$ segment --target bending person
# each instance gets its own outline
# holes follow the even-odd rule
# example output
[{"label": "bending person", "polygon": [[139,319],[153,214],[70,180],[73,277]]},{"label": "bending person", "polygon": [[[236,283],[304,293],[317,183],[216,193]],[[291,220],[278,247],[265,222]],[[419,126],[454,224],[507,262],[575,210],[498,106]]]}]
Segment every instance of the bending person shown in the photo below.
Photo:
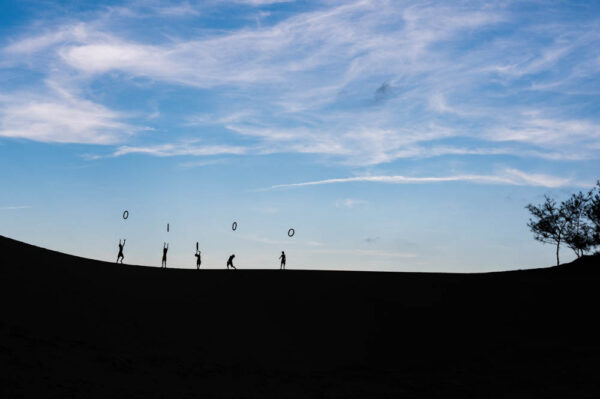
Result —
[{"label": "bending person", "polygon": [[166,268],[167,260],[168,243],[164,243],[163,248],[162,264],[162,268]]},{"label": "bending person", "polygon": [[237,270],[233,264],[233,259],[235,256],[235,254],[232,254],[229,258],[227,262],[227,269],[232,268],[235,270]]},{"label": "bending person", "polygon": [[124,257],[123,250],[126,240],[125,238],[121,244],[121,240],[119,240],[119,250],[117,259],[116,263],[119,263],[119,258],[121,261],[121,265],[123,262]]}]

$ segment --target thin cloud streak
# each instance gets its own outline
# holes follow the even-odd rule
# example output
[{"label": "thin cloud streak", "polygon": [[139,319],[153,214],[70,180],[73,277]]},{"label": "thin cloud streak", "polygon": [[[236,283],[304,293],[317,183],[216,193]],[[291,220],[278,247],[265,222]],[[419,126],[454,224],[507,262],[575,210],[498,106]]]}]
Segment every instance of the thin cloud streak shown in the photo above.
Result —
[{"label": "thin cloud streak", "polygon": [[145,154],[159,157],[180,156],[200,156],[219,155],[232,154],[239,155],[247,152],[247,148],[239,146],[211,145],[204,146],[180,144],[161,144],[163,145],[147,146],[120,146],[110,157],[117,157],[129,154]]},{"label": "thin cloud streak", "polygon": [[0,211],[6,211],[15,210],[28,209],[32,207],[30,206],[23,205],[21,206],[4,206],[0,207]]},{"label": "thin cloud streak", "polygon": [[293,2],[296,0],[234,0],[234,2],[238,3],[251,5],[254,6],[260,6],[276,4],[281,3],[286,3]]},{"label": "thin cloud streak", "polygon": [[574,183],[569,179],[539,174],[530,174],[517,170],[511,169],[507,169],[504,175],[458,175],[439,177],[410,177],[398,175],[392,176],[362,176],[345,178],[329,179],[314,181],[297,183],[274,185],[265,190],[275,189],[301,187],[342,183],[365,182],[370,182],[394,184],[440,183],[449,182],[467,182],[479,184],[503,184],[523,186],[538,186],[552,188],[577,185],[575,186],[581,186],[581,184]]},{"label": "thin cloud streak", "polygon": [[347,198],[346,199],[342,199],[338,200],[335,202],[335,206],[339,208],[342,207],[350,209],[355,208],[355,207],[367,204],[367,201],[359,199]]},{"label": "thin cloud streak", "polygon": [[185,169],[189,169],[201,167],[215,165],[220,164],[224,164],[228,161],[225,159],[200,159],[202,160],[186,162],[179,163],[179,166]]}]

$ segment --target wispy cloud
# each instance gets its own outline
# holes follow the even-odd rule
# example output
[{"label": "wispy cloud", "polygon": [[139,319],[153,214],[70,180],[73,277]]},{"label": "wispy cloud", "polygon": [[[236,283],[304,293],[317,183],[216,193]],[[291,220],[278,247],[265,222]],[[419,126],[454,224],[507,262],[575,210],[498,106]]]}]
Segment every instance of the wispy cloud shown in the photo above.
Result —
[{"label": "wispy cloud", "polygon": [[75,23],[75,24],[64,26],[51,30],[15,41],[2,49],[2,54],[14,57],[21,55],[28,55],[40,52],[56,45],[63,45],[70,42],[82,42],[90,39],[90,34],[89,30],[84,23]]},{"label": "wispy cloud", "polygon": [[537,112],[526,112],[524,115],[525,119],[519,127],[507,128],[499,128],[490,132],[492,139],[498,141],[516,141],[536,144],[543,147],[558,148],[562,146],[567,146],[572,149],[574,144],[581,147],[583,143],[598,143],[600,140],[600,124],[594,123],[584,120],[559,120],[542,116]]},{"label": "wispy cloud", "polygon": [[341,207],[350,209],[359,206],[364,205],[368,202],[364,200],[349,198],[345,198],[347,199],[341,199],[336,201],[335,203],[336,207]]},{"label": "wispy cloud", "polygon": [[212,165],[224,164],[228,161],[225,159],[202,159],[200,160],[199,160],[184,162],[179,163],[179,166],[183,168],[188,169],[202,167]]},{"label": "wispy cloud", "polygon": [[106,107],[78,97],[49,81],[52,90],[46,95],[35,94],[23,92],[13,93],[9,95],[0,95],[0,136],[47,142],[101,144],[113,144],[121,142],[127,137],[141,129],[122,121],[127,117],[123,113],[111,110]]},{"label": "wispy cloud", "polygon": [[[265,28],[243,29],[218,36],[186,40],[173,40],[159,44],[144,44],[116,36],[101,24],[88,24],[78,23],[14,42],[4,50],[14,53],[39,51],[54,45],[61,59],[73,68],[90,73],[101,73],[118,69],[135,76],[143,76],[202,87],[239,82],[293,82],[290,77],[306,72],[316,73],[318,67],[328,67],[330,77],[337,77],[339,88],[356,79],[362,80],[359,75],[371,68],[377,68],[371,74],[380,72],[383,65],[401,65],[394,62],[411,61],[409,69],[415,68],[414,58],[417,47],[422,52],[442,37],[449,38],[466,29],[472,29],[501,21],[498,11],[490,10],[485,12],[445,7],[397,7],[386,1],[354,1],[317,11],[302,13]],[[288,98],[307,82],[289,86],[283,93]],[[249,0],[245,3],[258,5],[276,1]],[[395,18],[405,24],[390,24]],[[388,29],[381,30],[382,23],[387,23]],[[321,82],[314,81],[312,89]],[[436,24],[429,22],[435,17]]]},{"label": "wispy cloud", "polygon": [[[22,65],[47,75],[49,64],[83,86],[107,76],[127,83],[140,78],[169,85],[210,91],[217,99],[228,99],[227,113],[189,114],[183,126],[208,124],[221,127],[244,138],[251,137],[256,141],[242,145],[227,139],[211,150],[182,150],[174,137],[162,147],[143,145],[127,146],[116,149],[114,156],[137,153],[162,156],[201,155],[219,152],[218,148],[235,147],[235,151],[221,153],[305,153],[332,156],[343,163],[355,165],[375,165],[403,158],[428,158],[447,155],[514,155],[557,160],[597,158],[600,154],[600,137],[597,118],[573,114],[560,105],[572,103],[568,93],[583,89],[585,82],[598,77],[598,58],[594,49],[600,46],[599,19],[588,18],[584,24],[564,18],[551,22],[544,21],[544,9],[520,16],[511,2],[428,3],[402,4],[397,2],[356,0],[345,2],[327,2],[262,26],[242,25],[226,30],[183,28],[180,34],[143,35],[123,27],[142,11],[134,1],[131,6],[111,7],[95,19],[39,28],[37,33],[12,40],[1,50],[2,61],[11,65]],[[29,124],[37,128],[36,138],[55,137],[60,141],[114,143],[125,137],[114,134],[125,129],[122,116],[99,104],[75,107],[72,125],[66,124],[66,106],[43,103],[22,112],[42,120],[38,123],[17,113],[28,104],[17,104],[2,115],[5,135],[18,136]],[[197,5],[185,2],[166,6],[156,2],[151,5],[153,15],[177,16],[203,12]],[[284,2],[280,0],[237,0],[238,4],[261,6]],[[560,89],[555,99],[531,93],[542,87]],[[469,146],[440,142],[464,138],[472,140]],[[508,147],[505,143],[517,143],[519,147]],[[210,2],[215,8],[224,2]]]},{"label": "wispy cloud", "polygon": [[22,205],[20,206],[0,206],[0,210],[2,211],[19,210],[32,208],[30,206]]},{"label": "wispy cloud", "polygon": [[452,182],[467,182],[479,184],[503,184],[525,186],[537,186],[553,188],[567,186],[578,186],[582,184],[576,183],[570,179],[540,174],[532,174],[513,169],[507,169],[503,174],[493,175],[455,175],[436,177],[410,177],[397,175],[387,176],[362,176],[321,180],[306,182],[275,185],[270,187],[269,189],[289,188],[344,183],[367,182],[395,184],[439,183]]},{"label": "wispy cloud", "polygon": [[248,148],[237,146],[215,145],[201,145],[184,143],[182,144],[164,144],[148,146],[119,146],[111,156],[116,157],[131,154],[145,154],[159,157],[178,156],[190,155],[195,156],[221,155],[228,154],[244,154]]},{"label": "wispy cloud", "polygon": [[294,0],[233,0],[233,1],[238,3],[251,5],[254,6],[259,6],[275,4],[282,3],[286,3],[296,1]]}]

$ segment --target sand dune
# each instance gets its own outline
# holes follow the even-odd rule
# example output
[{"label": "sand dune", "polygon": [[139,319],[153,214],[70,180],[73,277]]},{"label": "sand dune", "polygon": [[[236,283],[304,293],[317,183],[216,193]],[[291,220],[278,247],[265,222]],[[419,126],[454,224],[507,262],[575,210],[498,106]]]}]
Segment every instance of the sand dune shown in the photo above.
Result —
[{"label": "sand dune", "polygon": [[360,272],[180,270],[118,265],[69,256],[0,237],[1,320],[0,325],[0,397],[114,398],[119,397],[146,398],[386,398],[390,397],[461,398],[597,397],[600,393],[600,352],[598,318],[598,257],[587,257],[568,265],[544,269],[484,274],[389,273]]}]

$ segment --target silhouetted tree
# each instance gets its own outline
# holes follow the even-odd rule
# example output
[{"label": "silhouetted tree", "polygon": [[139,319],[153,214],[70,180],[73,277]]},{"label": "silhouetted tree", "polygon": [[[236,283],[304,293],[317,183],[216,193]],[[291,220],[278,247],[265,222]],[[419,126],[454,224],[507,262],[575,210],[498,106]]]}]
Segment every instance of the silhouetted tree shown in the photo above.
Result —
[{"label": "silhouetted tree", "polygon": [[563,240],[567,246],[573,250],[578,258],[584,255],[593,245],[593,228],[587,217],[588,209],[591,197],[591,192],[585,194],[580,192],[576,194],[572,194],[570,198],[562,202],[560,210],[566,221],[566,223]]},{"label": "silhouetted tree", "polygon": [[588,206],[586,210],[586,215],[593,229],[592,236],[592,246],[600,246],[600,181],[597,181],[597,185],[589,194],[590,198]]},{"label": "silhouetted tree", "polygon": [[537,206],[530,204],[526,206],[532,216],[528,222],[528,226],[534,234],[535,239],[543,243],[556,244],[556,249],[557,266],[560,264],[559,257],[560,244],[563,242],[566,228],[568,221],[563,213],[552,198],[545,196],[545,202]]}]

